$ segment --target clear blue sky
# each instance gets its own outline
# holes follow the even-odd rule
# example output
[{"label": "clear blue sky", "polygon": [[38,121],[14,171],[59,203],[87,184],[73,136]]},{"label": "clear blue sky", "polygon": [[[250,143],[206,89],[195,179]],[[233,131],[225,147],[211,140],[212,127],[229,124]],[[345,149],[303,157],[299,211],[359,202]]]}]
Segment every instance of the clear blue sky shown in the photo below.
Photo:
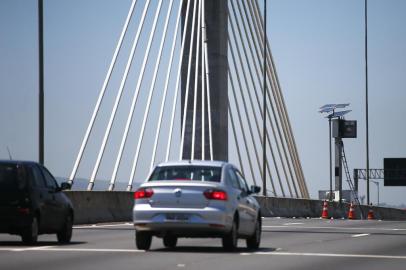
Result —
[{"label": "clear blue sky", "polygon": [[[326,119],[316,111],[322,104],[350,102],[352,111],[347,119],[358,120],[358,138],[344,141],[350,168],[365,168],[365,118],[364,35],[363,0],[328,1],[324,0],[270,0],[269,5],[268,33],[279,76],[299,150],[305,176],[312,197],[316,197],[318,189],[328,189],[328,127]],[[123,23],[131,1],[93,0],[44,0],[45,12],[46,164],[55,175],[67,177],[70,173],[78,150],[114,50]],[[404,117],[406,113],[406,26],[406,0],[369,0],[370,156],[370,168],[382,168],[384,157],[406,157],[406,127]],[[8,159],[7,145],[16,159],[37,159],[37,71],[37,0],[1,0],[0,5],[0,138],[0,159]],[[406,203],[405,188],[388,188],[381,184],[381,201],[394,204]],[[79,177],[89,177],[93,159],[86,157],[79,173]],[[112,169],[105,165],[114,160],[106,159],[99,175],[108,178]],[[376,203],[376,186],[371,185],[371,200]],[[95,152],[96,144],[90,143],[89,150]],[[365,185],[361,183],[360,188],[365,191]]]}]

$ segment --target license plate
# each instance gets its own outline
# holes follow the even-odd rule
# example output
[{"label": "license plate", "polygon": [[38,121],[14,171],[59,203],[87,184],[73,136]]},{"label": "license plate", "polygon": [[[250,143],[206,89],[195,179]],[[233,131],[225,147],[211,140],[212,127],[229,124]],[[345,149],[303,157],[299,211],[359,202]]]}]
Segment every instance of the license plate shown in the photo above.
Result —
[{"label": "license plate", "polygon": [[172,221],[188,221],[189,219],[189,215],[187,214],[181,214],[175,213],[177,214],[166,214],[166,219]]}]

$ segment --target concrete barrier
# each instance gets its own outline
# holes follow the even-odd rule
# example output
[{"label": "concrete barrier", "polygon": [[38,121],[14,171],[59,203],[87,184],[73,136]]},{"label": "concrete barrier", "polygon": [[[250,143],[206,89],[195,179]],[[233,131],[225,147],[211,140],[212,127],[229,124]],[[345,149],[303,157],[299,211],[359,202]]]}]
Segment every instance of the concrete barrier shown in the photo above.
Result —
[{"label": "concrete barrier", "polygon": [[117,191],[112,192],[106,191],[66,191],[65,193],[70,199],[73,205],[75,214],[74,221],[75,224],[89,224],[105,222],[109,222],[132,221],[132,210],[134,202],[133,197],[133,192]]},{"label": "concrete barrier", "polygon": [[[75,212],[75,224],[88,224],[106,222],[132,221],[132,210],[134,201],[133,196],[133,192],[119,191],[110,192],[108,191],[68,191],[64,193],[71,199]],[[261,207],[262,215],[266,217],[279,217],[316,218],[321,216],[322,211],[323,201],[303,199],[280,198],[257,196],[256,198]],[[406,211],[401,209],[362,206],[354,208],[357,219],[361,219],[361,213],[365,220],[370,207],[374,212],[376,219],[389,220],[406,220]],[[349,204],[345,203],[340,204],[332,201],[329,205],[329,216],[335,218],[347,218],[349,209]]]}]

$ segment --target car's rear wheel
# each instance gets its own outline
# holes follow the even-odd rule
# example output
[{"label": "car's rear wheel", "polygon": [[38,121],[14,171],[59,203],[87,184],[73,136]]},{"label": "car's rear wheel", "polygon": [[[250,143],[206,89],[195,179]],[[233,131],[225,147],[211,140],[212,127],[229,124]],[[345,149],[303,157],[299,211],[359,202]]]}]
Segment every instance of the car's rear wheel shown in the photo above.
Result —
[{"label": "car's rear wheel", "polygon": [[168,248],[172,248],[176,247],[177,243],[177,239],[178,240],[176,236],[170,235],[165,235],[163,238],[163,242],[164,246]]},{"label": "car's rear wheel", "polygon": [[31,245],[36,243],[38,239],[38,233],[39,229],[38,222],[38,218],[34,216],[29,227],[24,230],[21,236],[22,237],[22,241],[23,243]]},{"label": "car's rear wheel", "polygon": [[246,239],[247,248],[250,249],[258,249],[260,245],[262,228],[260,220],[257,220],[254,233],[250,238]]},{"label": "car's rear wheel", "polygon": [[152,240],[152,236],[149,232],[137,231],[136,234],[136,240],[135,238],[136,243],[136,247],[141,250],[149,250],[151,245]]},{"label": "car's rear wheel", "polygon": [[238,227],[236,219],[234,219],[231,231],[224,236],[223,235],[222,241],[222,245],[224,250],[229,251],[233,251],[237,248],[238,238]]},{"label": "car's rear wheel", "polygon": [[71,214],[70,214],[66,217],[64,225],[63,226],[59,232],[57,232],[57,239],[60,244],[66,244],[70,242],[72,237],[73,219]]}]

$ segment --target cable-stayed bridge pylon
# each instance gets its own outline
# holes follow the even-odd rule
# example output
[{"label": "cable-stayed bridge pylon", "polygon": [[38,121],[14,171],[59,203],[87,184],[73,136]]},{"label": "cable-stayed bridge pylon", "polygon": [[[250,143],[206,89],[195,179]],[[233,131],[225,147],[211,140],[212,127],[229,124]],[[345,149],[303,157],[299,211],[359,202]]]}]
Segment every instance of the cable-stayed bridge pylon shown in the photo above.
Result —
[{"label": "cable-stayed bridge pylon", "polygon": [[[268,195],[278,197],[309,198],[308,192],[296,144],[268,40],[264,35],[264,21],[258,0],[235,1],[219,0],[186,0],[182,1],[144,0],[132,0],[103,83],[76,158],[69,181],[73,184],[84,159],[93,164],[89,179],[88,190],[92,190],[97,180],[102,178],[110,180],[108,190],[114,191],[118,181],[127,183],[127,190],[132,190],[135,181],[144,179],[155,165],[163,161],[185,159],[218,160],[229,160],[239,166],[249,182],[260,185],[263,174],[261,167],[262,139],[263,129],[261,125],[264,117],[262,96],[266,98],[267,168],[266,172],[269,183]],[[266,89],[263,86],[264,45],[267,41],[266,66]],[[89,151],[89,140],[96,146],[96,154]],[[100,136],[96,136],[95,125],[102,126]],[[114,96],[114,102],[105,102],[107,96]],[[100,176],[101,167],[104,175]]]}]

